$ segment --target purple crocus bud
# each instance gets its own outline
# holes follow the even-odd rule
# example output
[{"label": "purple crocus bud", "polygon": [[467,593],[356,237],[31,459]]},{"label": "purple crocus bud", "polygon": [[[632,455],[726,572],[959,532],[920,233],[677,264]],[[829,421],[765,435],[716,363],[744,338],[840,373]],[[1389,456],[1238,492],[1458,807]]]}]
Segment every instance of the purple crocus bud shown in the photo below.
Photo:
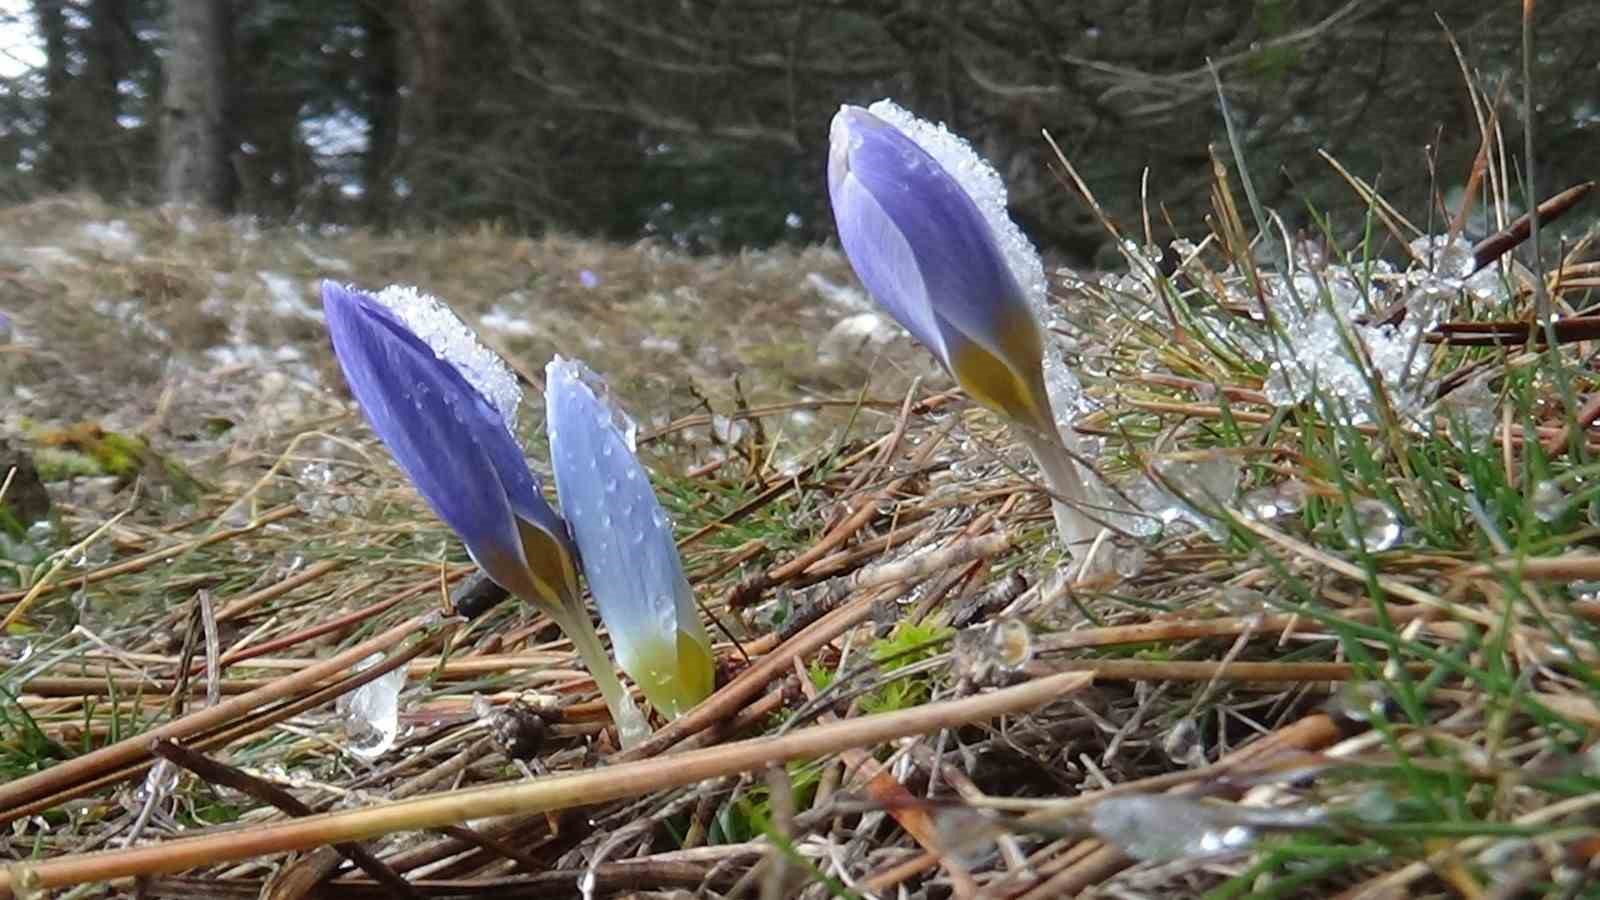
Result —
[{"label": "purple crocus bud", "polygon": [[547,426],[560,503],[580,552],[589,587],[608,630],[620,664],[658,710],[671,719],[703,700],[713,688],[713,662],[710,640],[699,617],[669,523],[633,450],[634,425],[615,403],[602,379],[581,363],[556,356],[546,367]]},{"label": "purple crocus bud", "polygon": [[942,128],[920,120],[887,100],[867,108],[843,106],[832,121],[828,173],[831,199],[841,245],[865,288],[888,313],[928,349],[972,398],[1013,422],[1019,439],[1029,447],[1049,485],[1060,538],[1070,547],[1093,539],[1100,527],[1079,510],[1089,493],[1053,412],[1044,372],[1045,342],[1035,311],[1046,293],[1043,271],[1036,251],[1005,213],[1005,190],[997,173],[963,141]]},{"label": "purple crocus bud", "polygon": [[993,228],[972,197],[933,155],[898,126],[866,109],[845,105],[832,120],[828,181],[841,244],[855,271],[873,298],[932,353],[974,399],[1012,420],[1040,431],[1055,431],[1042,370],[1043,340],[1029,299],[1000,246]]},{"label": "purple crocus bud", "polygon": [[599,286],[601,279],[596,273],[589,269],[585,268],[580,270],[578,274],[580,283],[585,289],[593,289]]},{"label": "purple crocus bud", "polygon": [[548,506],[513,434],[521,392],[514,375],[441,301],[408,287],[393,286],[374,294],[324,281],[321,293],[334,351],[352,393],[375,432],[439,518],[456,533],[483,571],[501,586],[545,610],[573,642],[594,677],[627,741],[638,737],[644,722],[621,686],[582,603],[577,584],[576,553],[563,520]]}]

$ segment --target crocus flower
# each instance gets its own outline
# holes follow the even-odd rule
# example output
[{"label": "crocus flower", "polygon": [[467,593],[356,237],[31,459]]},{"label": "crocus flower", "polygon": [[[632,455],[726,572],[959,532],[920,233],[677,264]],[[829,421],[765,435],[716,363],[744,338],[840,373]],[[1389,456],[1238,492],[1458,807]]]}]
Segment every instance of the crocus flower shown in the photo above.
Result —
[{"label": "crocus flower", "polygon": [[714,686],[710,641],[698,614],[669,523],[633,450],[633,424],[616,405],[603,381],[580,362],[556,357],[546,367],[547,426],[560,505],[579,549],[589,587],[609,633],[619,662],[656,709],[672,718],[703,700]]},{"label": "crocus flower", "polygon": [[1017,434],[1032,451],[1052,491],[1058,530],[1069,545],[1092,539],[1099,527],[1073,507],[1086,498],[1086,485],[1056,425],[1043,373],[1044,338],[1032,304],[1044,294],[1043,272],[1032,246],[1004,213],[1004,189],[997,174],[963,142],[938,127],[920,121],[886,100],[865,109],[845,105],[834,117],[830,132],[829,186],[840,242],[860,280],[877,302],[935,356],[972,398],[1015,423]]},{"label": "crocus flower", "polygon": [[584,607],[577,585],[576,553],[563,520],[546,503],[512,431],[521,391],[512,372],[442,302],[407,287],[391,287],[374,294],[324,281],[322,295],[334,351],[354,397],[373,428],[433,511],[462,541],[482,570],[502,587],[545,610],[573,643],[611,709],[626,743],[637,739],[649,730],[619,681]]}]

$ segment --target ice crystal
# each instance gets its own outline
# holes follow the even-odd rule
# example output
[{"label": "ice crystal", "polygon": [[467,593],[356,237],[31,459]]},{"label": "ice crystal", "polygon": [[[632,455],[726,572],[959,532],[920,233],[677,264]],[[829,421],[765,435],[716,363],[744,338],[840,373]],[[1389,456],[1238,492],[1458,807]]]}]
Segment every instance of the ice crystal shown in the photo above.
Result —
[{"label": "ice crystal", "polygon": [[442,301],[411,286],[392,285],[373,296],[432,350],[438,358],[450,364],[495,408],[511,431],[515,434],[517,412],[522,393],[515,375],[498,355],[480,342],[474,332]]}]

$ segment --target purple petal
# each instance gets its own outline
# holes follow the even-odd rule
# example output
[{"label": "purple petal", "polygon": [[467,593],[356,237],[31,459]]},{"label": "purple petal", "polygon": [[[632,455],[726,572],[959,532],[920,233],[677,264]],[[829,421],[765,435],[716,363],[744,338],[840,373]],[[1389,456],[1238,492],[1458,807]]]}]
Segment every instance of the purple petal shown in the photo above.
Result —
[{"label": "purple petal", "polygon": [[583,561],[583,569],[622,666],[656,706],[670,717],[699,701],[710,690],[710,643],[698,616],[670,526],[645,473],[616,423],[618,417],[602,381],[579,362],[555,358],[546,368],[547,426],[560,503]]},{"label": "purple petal", "polygon": [[437,516],[461,538],[469,552],[490,577],[518,594],[528,590],[527,564],[517,521],[520,517],[566,544],[565,528],[544,500],[519,448],[499,412],[450,363],[441,358],[368,293],[324,281],[322,293],[333,348],[354,397],[372,427]]}]

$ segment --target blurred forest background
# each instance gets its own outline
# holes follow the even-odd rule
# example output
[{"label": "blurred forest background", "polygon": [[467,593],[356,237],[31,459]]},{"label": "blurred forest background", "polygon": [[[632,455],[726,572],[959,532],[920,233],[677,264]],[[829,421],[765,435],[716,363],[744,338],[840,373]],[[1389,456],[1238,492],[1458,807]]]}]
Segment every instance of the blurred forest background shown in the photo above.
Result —
[{"label": "blurred forest background", "polygon": [[[1480,136],[1449,35],[1459,43],[1468,71],[1499,104],[1508,146],[1521,149],[1521,4],[1512,0],[1219,0],[1081,0],[1077,2],[918,0],[12,0],[0,13],[0,204],[76,189],[131,203],[183,200],[274,221],[416,229],[494,221],[527,233],[550,231],[627,240],[656,235],[692,252],[821,240],[832,232],[824,176],[828,121],[839,104],[888,97],[971,138],[1008,180],[1015,214],[1038,242],[1069,258],[1091,260],[1105,238],[1083,207],[1056,179],[1041,131],[1048,129],[1115,215],[1134,222],[1147,166],[1153,208],[1187,229],[1207,210],[1207,145],[1227,140],[1207,59],[1216,63],[1262,200],[1303,224],[1306,202],[1359,229],[1362,203],[1315,152],[1324,149],[1410,212],[1465,182]],[[1600,3],[1547,0],[1536,5],[1535,116],[1542,194],[1592,176],[1600,117]]]}]

